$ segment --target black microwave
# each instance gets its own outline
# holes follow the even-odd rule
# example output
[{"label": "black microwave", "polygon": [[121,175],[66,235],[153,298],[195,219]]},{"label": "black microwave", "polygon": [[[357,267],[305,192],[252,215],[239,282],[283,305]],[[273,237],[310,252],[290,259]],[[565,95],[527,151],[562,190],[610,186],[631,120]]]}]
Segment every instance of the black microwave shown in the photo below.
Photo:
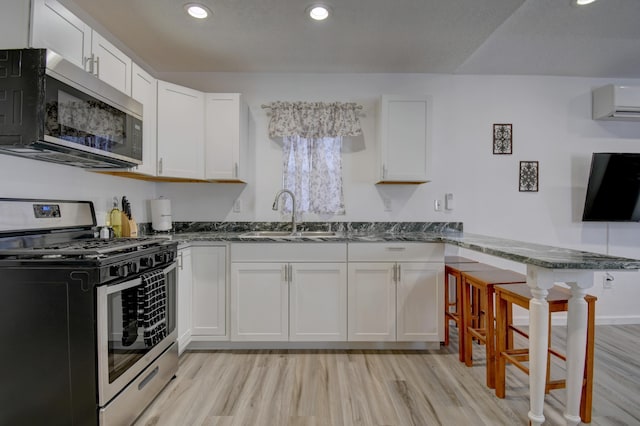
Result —
[{"label": "black microwave", "polygon": [[142,104],[66,60],[51,50],[39,49],[20,49],[16,50],[0,50],[0,115],[4,115],[4,120],[0,122],[0,153],[87,168],[127,168],[142,164]]}]

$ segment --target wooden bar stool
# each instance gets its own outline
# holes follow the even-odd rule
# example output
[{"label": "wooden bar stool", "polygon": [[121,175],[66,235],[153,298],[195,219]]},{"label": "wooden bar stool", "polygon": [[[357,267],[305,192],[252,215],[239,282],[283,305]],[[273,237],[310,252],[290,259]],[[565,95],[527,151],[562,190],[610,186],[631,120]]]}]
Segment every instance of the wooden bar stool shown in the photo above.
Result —
[{"label": "wooden bar stool", "polygon": [[[459,354],[459,361],[464,362],[464,346],[465,342],[464,335],[464,327],[462,327],[462,299],[461,274],[465,271],[475,271],[500,270],[500,269],[489,265],[473,261],[451,262],[449,257],[445,257],[444,304],[445,309],[444,320],[444,345],[449,345],[450,321],[454,321],[458,330]],[[449,294],[451,286],[450,278],[455,278],[455,299],[452,301]]]},{"label": "wooden bar stool", "polygon": [[[489,388],[495,388],[495,353],[494,298],[494,286],[500,284],[526,283],[526,276],[515,271],[499,269],[501,270],[476,271],[462,272],[462,280],[463,327],[465,331],[464,356],[464,361],[467,366],[472,366],[472,339],[475,338],[480,342],[485,344],[486,352],[486,381]],[[472,313],[471,296],[472,289],[477,290],[480,306],[476,313]],[[477,316],[478,320],[475,324],[472,320],[472,314]]]},{"label": "wooden bar stool", "polygon": [[[529,368],[523,364],[529,360],[529,348],[515,348],[508,338],[508,332],[514,332],[527,338],[529,334],[514,326],[509,314],[513,304],[528,310],[530,301],[532,297],[529,287],[525,284],[513,284],[505,286],[499,285],[495,287],[496,307],[496,371],[495,392],[497,397],[505,398],[506,365],[507,361],[529,375]],[[586,294],[585,299],[588,308],[587,341],[584,376],[580,408],[580,415],[583,423],[591,423],[593,379],[595,319],[595,304],[597,297]],[[547,379],[545,389],[547,394],[550,390],[565,388],[565,380],[551,380],[550,373],[550,357],[555,356],[566,361],[566,355],[551,347],[551,313],[556,312],[566,312],[568,308],[568,302],[571,295],[569,290],[555,285],[549,292],[546,299],[549,307],[549,354],[547,358]]]},{"label": "wooden bar stool", "polygon": [[[445,269],[444,292],[445,301],[444,308],[444,345],[448,347],[449,341],[449,336],[450,326],[449,321],[454,321],[457,327],[459,328],[459,319],[461,310],[460,299],[460,290],[457,288],[460,281],[460,271],[455,267],[459,264],[477,264],[480,262],[460,256],[452,255],[450,256],[445,256]],[[450,285],[450,279],[452,275],[455,279],[456,287],[453,302],[451,299],[450,289],[452,288]]]}]

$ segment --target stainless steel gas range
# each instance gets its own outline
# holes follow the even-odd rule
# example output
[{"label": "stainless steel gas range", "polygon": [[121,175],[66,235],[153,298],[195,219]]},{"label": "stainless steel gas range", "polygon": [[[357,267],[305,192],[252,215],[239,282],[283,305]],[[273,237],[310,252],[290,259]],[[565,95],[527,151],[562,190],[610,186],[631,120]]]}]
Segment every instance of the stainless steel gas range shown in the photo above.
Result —
[{"label": "stainless steel gas range", "polygon": [[97,238],[95,212],[92,203],[87,201],[0,199],[0,378],[0,424],[25,425],[116,425],[131,424],[175,375],[177,370],[176,321],[176,261],[177,243],[165,239],[147,238],[123,238],[103,240]]}]

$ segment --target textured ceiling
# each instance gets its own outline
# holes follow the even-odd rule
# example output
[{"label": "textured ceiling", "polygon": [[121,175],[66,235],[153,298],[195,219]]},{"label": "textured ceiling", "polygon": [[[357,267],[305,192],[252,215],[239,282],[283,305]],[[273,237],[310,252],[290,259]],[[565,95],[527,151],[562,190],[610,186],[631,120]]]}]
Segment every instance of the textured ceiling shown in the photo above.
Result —
[{"label": "textured ceiling", "polygon": [[198,22],[186,15],[182,6],[188,1],[163,0],[60,0],[65,5],[98,28],[108,31],[156,72],[200,72],[441,73],[562,75],[640,78],[640,0],[600,0],[589,6],[578,8],[568,0],[331,0],[322,2],[331,6],[334,15],[325,22],[311,22],[303,12],[311,3],[298,0],[202,0],[214,13],[210,19]]}]

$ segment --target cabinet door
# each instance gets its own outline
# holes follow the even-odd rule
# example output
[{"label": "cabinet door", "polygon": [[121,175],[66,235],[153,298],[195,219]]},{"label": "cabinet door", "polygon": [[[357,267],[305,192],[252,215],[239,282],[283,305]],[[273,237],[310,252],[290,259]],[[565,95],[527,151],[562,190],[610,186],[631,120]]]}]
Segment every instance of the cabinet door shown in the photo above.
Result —
[{"label": "cabinet door", "polygon": [[30,9],[30,2],[23,0],[3,0],[2,5],[2,13],[0,13],[0,49],[20,49],[29,47]]},{"label": "cabinet door", "polygon": [[443,327],[442,318],[444,314],[442,307],[444,267],[443,263],[399,263],[397,277],[397,341],[417,341],[440,342],[443,337]]},{"label": "cabinet door", "polygon": [[182,353],[191,340],[192,314],[192,273],[191,250],[187,248],[179,251],[178,256],[178,269],[177,273],[178,287],[178,321],[177,325],[178,331],[178,343],[179,353]]},{"label": "cabinet door", "polygon": [[131,94],[132,63],[131,59],[95,31],[92,34],[92,53],[94,56],[94,62],[93,73],[101,80],[130,96]]},{"label": "cabinet door", "polygon": [[51,49],[79,67],[87,70],[85,59],[91,57],[91,28],[55,0],[33,0],[31,47]]},{"label": "cabinet door", "polygon": [[289,308],[289,340],[294,341],[347,341],[347,282],[346,263],[291,263],[290,267]]},{"label": "cabinet door", "polygon": [[285,277],[287,267],[287,263],[231,263],[231,340],[236,341],[288,341],[288,283]]},{"label": "cabinet door", "polygon": [[158,151],[158,176],[169,177],[199,179],[204,179],[204,96],[202,92],[162,81],[158,81],[157,147]]},{"label": "cabinet door", "polygon": [[428,97],[409,97],[383,96],[380,103],[379,132],[379,147],[381,183],[390,182],[423,183],[429,181],[430,129],[428,120],[430,101]]},{"label": "cabinet door", "polygon": [[354,262],[348,264],[348,341],[395,341],[396,335],[395,323],[396,319],[396,290],[394,280],[394,269],[395,263],[376,263]]},{"label": "cabinet door", "polygon": [[218,246],[196,246],[191,248],[192,252],[193,282],[192,325],[192,334],[195,341],[198,336],[226,336],[226,248]]},{"label": "cabinet door", "polygon": [[205,178],[211,180],[234,181],[244,181],[247,165],[240,161],[244,156],[246,147],[247,117],[248,112],[246,105],[242,102],[240,94],[220,94],[208,93],[205,98],[206,107],[205,112],[206,116],[205,141]]},{"label": "cabinet door", "polygon": [[157,89],[157,80],[137,65],[135,62],[132,66],[132,97],[143,104],[143,163],[132,170],[137,173],[153,176],[156,176],[157,152],[156,125]]}]

